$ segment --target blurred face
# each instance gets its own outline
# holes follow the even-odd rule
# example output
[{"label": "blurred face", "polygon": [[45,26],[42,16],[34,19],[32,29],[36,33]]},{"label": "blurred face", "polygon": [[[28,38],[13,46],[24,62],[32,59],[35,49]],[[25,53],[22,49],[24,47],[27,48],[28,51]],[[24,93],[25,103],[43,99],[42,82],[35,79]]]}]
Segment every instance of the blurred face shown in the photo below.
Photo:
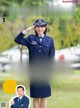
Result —
[{"label": "blurred face", "polygon": [[18,88],[17,91],[18,96],[20,97],[24,95],[24,90],[22,88]]},{"label": "blurred face", "polygon": [[43,35],[45,30],[46,30],[46,27],[44,26],[36,26],[35,29],[38,34],[39,35]]}]

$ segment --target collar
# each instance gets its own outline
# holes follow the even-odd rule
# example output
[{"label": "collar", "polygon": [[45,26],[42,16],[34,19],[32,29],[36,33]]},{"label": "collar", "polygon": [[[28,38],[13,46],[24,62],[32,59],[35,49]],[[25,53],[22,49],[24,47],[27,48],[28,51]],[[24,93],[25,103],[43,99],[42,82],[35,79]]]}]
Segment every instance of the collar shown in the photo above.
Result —
[{"label": "collar", "polygon": [[[41,44],[40,41],[39,35],[35,35],[35,38],[39,44]],[[43,36],[43,42],[42,40],[43,43],[47,41],[47,37],[44,33]]]},{"label": "collar", "polygon": [[44,37],[44,33],[43,35],[38,35],[38,36],[43,38]]},{"label": "collar", "polygon": [[19,97],[17,97],[21,100],[23,96]]}]

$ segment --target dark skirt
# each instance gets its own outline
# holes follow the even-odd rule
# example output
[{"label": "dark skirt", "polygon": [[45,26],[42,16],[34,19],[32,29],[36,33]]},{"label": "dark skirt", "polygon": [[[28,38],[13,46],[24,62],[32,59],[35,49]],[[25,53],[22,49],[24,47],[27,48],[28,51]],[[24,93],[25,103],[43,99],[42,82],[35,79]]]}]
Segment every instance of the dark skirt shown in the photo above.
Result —
[{"label": "dark skirt", "polygon": [[46,64],[43,60],[43,62],[38,61],[40,62],[32,63],[34,64],[30,65],[30,73],[29,71],[30,77],[30,96],[34,98],[43,98],[51,96],[51,92],[50,81],[49,83],[50,77],[48,76],[52,74],[50,74],[50,69],[51,69],[49,64],[51,63],[46,62]]},{"label": "dark skirt", "polygon": [[37,84],[30,84],[30,96],[34,98],[43,98],[51,96],[51,88],[49,84],[35,85]]}]

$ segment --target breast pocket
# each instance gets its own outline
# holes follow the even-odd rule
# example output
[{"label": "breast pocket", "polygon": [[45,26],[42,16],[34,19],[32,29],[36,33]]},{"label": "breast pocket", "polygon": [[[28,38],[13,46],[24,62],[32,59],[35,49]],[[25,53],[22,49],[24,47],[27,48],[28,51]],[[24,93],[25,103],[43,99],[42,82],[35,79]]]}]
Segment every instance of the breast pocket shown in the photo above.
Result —
[{"label": "breast pocket", "polygon": [[50,45],[48,44],[44,44],[43,49],[44,53],[49,54]]},{"label": "breast pocket", "polygon": [[37,51],[38,47],[38,44],[36,43],[30,43],[30,50],[34,52]]}]

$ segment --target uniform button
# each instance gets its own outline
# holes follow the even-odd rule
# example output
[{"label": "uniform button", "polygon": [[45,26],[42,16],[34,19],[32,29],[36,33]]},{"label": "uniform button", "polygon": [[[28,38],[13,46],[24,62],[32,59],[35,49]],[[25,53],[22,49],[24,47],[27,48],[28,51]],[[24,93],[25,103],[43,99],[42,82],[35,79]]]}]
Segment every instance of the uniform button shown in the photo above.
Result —
[{"label": "uniform button", "polygon": [[38,51],[41,52],[41,50]]},{"label": "uniform button", "polygon": [[40,45],[40,47],[41,47],[41,46]]}]

